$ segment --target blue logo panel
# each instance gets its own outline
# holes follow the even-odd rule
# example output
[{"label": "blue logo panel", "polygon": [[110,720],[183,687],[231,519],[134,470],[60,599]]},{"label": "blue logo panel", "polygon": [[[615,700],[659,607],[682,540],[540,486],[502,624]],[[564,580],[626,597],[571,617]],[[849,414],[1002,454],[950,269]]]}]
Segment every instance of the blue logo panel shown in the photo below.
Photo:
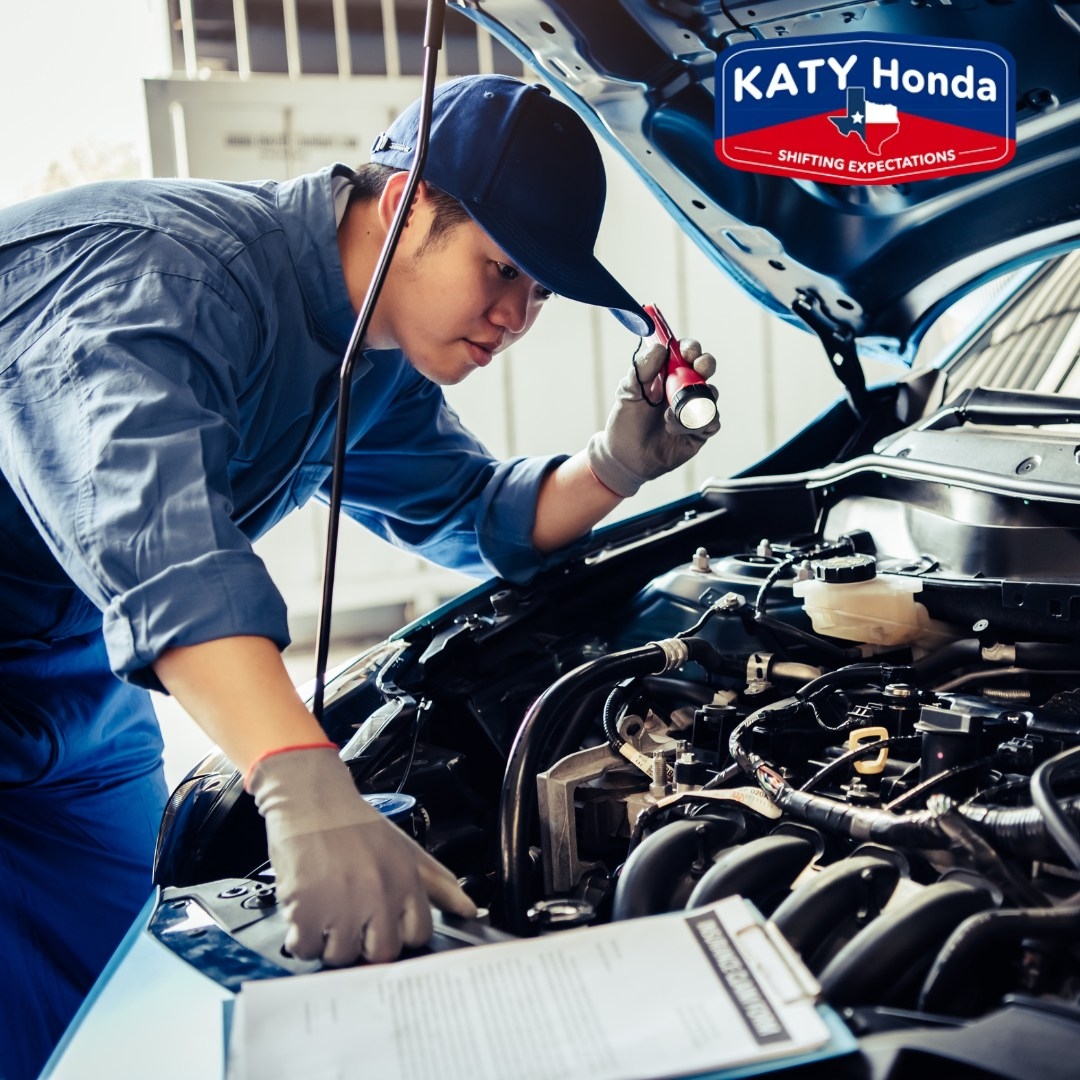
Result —
[{"label": "blue logo panel", "polygon": [[995,168],[1005,164],[1015,153],[1015,83],[1013,58],[1003,49],[986,43],[889,35],[837,35],[735,45],[718,56],[716,75],[716,154],[721,161],[736,168],[838,183],[892,183]]}]

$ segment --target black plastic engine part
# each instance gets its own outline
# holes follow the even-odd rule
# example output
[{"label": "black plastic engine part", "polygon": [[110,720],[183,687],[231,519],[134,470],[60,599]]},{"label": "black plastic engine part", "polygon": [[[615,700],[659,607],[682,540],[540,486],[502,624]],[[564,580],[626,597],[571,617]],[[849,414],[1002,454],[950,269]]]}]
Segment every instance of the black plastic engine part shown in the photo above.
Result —
[{"label": "black plastic engine part", "polygon": [[900,877],[900,870],[896,863],[871,856],[853,856],[822,869],[806,880],[772,912],[771,920],[815,974],[819,973],[838,951],[880,913],[895,890]]},{"label": "black plastic engine part", "polygon": [[907,901],[881,914],[850,941],[821,972],[819,978],[826,1000],[836,1007],[871,1004],[911,1007],[924,976],[941,947],[952,932],[964,919],[988,908],[993,902],[990,893],[956,881],[941,881],[922,888]]},{"label": "black plastic engine part", "polygon": [[774,834],[744,843],[721,854],[701,877],[687,901],[686,908],[695,908],[734,895],[740,895],[751,902],[766,916],[772,913],[790,892],[792,884],[811,862],[816,853],[814,845],[805,837],[780,834]]}]

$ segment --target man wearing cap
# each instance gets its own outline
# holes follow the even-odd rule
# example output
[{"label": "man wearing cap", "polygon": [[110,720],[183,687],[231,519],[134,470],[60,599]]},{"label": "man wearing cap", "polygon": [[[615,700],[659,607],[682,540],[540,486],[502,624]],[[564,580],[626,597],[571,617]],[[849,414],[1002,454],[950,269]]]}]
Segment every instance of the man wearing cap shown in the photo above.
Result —
[{"label": "man wearing cap", "polygon": [[[296,506],[328,490],[338,373],[348,339],[412,163],[418,111],[414,106],[382,136],[359,175],[340,165],[281,184],[154,180],[90,185],[0,211],[0,946],[8,979],[0,1024],[0,1076],[32,1077],[149,893],[153,845],[164,800],[160,736],[146,687],[170,691],[241,770],[263,816],[292,953],[333,963],[388,959],[431,934],[430,903],[466,916],[475,910],[450,873],[370,807],[292,685],[278,651],[288,643],[285,607],[250,543]],[[600,154],[580,118],[544,90],[497,75],[454,80],[436,89],[427,165],[355,367],[343,504],[348,514],[385,539],[466,572],[521,581],[549,563],[641,484],[687,461],[718,425],[689,433],[642,398],[663,357],[653,349],[625,379],[605,429],[575,456],[496,461],[447,407],[440,386],[457,382],[527,331],[550,292],[604,307],[639,336],[652,331],[644,311],[592,255],[606,192]],[[683,349],[707,378],[715,364],[694,342]]]}]

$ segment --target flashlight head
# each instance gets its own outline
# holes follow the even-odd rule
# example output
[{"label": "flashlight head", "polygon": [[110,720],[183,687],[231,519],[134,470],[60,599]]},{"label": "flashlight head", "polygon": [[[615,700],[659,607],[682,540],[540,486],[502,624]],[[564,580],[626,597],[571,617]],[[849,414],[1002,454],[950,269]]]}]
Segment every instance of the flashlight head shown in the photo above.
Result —
[{"label": "flashlight head", "polygon": [[716,403],[706,383],[700,382],[685,385],[674,394],[671,405],[674,415],[683,426],[691,430],[697,430],[705,427],[714,421],[718,414]]}]

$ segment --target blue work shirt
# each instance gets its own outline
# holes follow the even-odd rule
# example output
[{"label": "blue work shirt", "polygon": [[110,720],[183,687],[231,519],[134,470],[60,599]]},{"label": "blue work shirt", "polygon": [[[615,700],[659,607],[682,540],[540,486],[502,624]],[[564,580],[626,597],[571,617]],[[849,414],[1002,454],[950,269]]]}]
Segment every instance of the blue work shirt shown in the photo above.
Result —
[{"label": "blue work shirt", "polygon": [[[328,494],[340,364],[355,320],[339,257],[332,186],[344,165],[286,182],[235,183],[153,180],[93,184],[0,210],[0,473],[0,636],[0,649],[37,647],[102,625],[112,671],[137,684],[159,688],[150,666],[165,649],[233,635],[258,635],[288,644],[285,604],[250,542],[311,496]],[[547,561],[530,544],[539,483],[561,457],[496,460],[447,405],[440,388],[419,374],[398,351],[368,351],[358,359],[352,384],[343,507],[348,514],[389,542],[469,574],[524,579]]]}]

